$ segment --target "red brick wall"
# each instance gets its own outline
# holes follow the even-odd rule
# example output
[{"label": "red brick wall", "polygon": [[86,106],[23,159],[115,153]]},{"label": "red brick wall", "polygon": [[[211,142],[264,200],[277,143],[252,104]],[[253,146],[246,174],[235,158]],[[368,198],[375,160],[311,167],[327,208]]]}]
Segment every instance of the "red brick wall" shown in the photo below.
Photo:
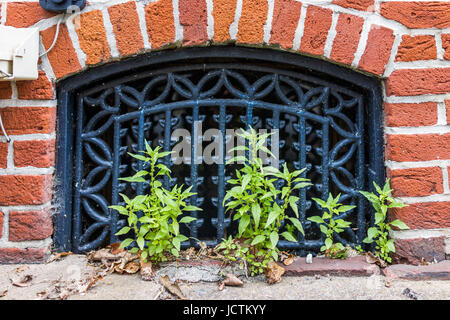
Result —
[{"label": "red brick wall", "polygon": [[[319,2],[312,0],[199,0],[117,1],[106,4],[93,0],[82,12],[61,25],[59,37],[53,50],[39,61],[39,79],[35,81],[0,82],[0,113],[12,142],[8,145],[3,138],[0,142],[0,262],[43,261],[51,243],[52,225],[50,217],[55,155],[55,131],[56,115],[55,84],[58,80],[92,67],[127,56],[178,46],[236,43],[240,45],[265,46],[315,56],[379,77],[384,84],[385,134],[386,166],[397,196],[411,206],[397,210],[390,215],[402,219],[414,230],[398,234],[398,241],[423,237],[421,230],[432,229],[436,236],[442,236],[439,230],[448,230],[450,223],[450,4],[446,1],[333,0]],[[42,10],[37,2],[8,1],[0,4],[0,24],[21,27],[35,26],[40,28],[42,45],[46,50],[51,46],[59,17]]]}]

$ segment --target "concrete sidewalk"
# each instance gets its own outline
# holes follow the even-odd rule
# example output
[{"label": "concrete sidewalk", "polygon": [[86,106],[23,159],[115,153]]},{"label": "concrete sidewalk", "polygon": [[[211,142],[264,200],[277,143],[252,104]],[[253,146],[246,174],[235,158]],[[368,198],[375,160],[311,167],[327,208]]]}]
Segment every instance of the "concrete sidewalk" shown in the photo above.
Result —
[{"label": "concrete sidewalk", "polygon": [[[299,276],[284,276],[280,283],[270,285],[266,283],[264,276],[250,278],[240,277],[244,282],[244,287],[226,287],[220,292],[216,281],[210,282],[189,282],[181,281],[178,286],[189,300],[240,300],[244,299],[259,300],[367,300],[406,300],[410,299],[429,300],[450,300],[450,281],[444,280],[413,281],[387,278],[381,275],[375,275],[354,277],[356,276],[343,277],[323,275]],[[56,299],[63,298],[69,300],[145,300],[162,299],[171,297],[156,280],[148,281],[141,280],[139,273],[133,274],[108,274],[98,278],[98,268],[88,264],[85,255],[71,255],[47,264],[11,265],[0,265],[0,300],[25,300]]]}]

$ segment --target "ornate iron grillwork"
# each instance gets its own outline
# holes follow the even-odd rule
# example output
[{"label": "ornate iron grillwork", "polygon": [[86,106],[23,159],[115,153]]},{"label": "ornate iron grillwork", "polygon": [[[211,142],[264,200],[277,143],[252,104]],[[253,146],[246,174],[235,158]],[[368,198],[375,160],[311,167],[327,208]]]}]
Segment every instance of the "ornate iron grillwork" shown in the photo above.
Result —
[{"label": "ornate iron grillwork", "polygon": [[[188,129],[195,137],[194,122],[201,122],[204,129],[217,128],[225,137],[227,128],[237,129],[251,126],[257,129],[279,129],[280,166],[285,161],[291,169],[307,168],[303,176],[312,180],[314,187],[299,190],[299,214],[306,230],[305,238],[301,234],[297,243],[280,241],[280,248],[297,249],[302,253],[318,250],[324,240],[317,227],[305,219],[310,216],[320,214],[319,208],[310,202],[311,197],[327,198],[329,192],[342,194],[341,201],[348,204],[357,204],[357,209],[344,213],[342,217],[353,222],[339,241],[361,244],[367,229],[373,222],[372,213],[357,190],[370,189],[372,181],[382,182],[384,178],[379,87],[375,80],[328,63],[296,55],[265,50],[226,47],[222,48],[187,49],[171,52],[152,54],[101,67],[64,81],[59,87],[59,135],[57,172],[61,182],[56,196],[62,199],[56,221],[55,243],[60,250],[87,251],[118,240],[113,234],[126,223],[108,205],[120,203],[119,192],[132,196],[147,192],[143,183],[131,184],[117,180],[146,168],[144,163],[128,156],[127,152],[136,153],[144,148],[144,139],[169,151],[176,142],[171,140],[172,131],[178,128]],[[202,207],[204,211],[192,213],[199,219],[182,231],[193,239],[189,245],[194,245],[198,238],[213,246],[236,227],[221,206],[227,186],[226,181],[232,172],[222,164],[198,164],[195,160],[197,147],[192,140],[190,164],[174,165],[168,156],[162,161],[172,169],[173,180],[163,180],[165,187],[170,187],[177,183],[192,186],[197,195],[192,198],[191,204]]]}]

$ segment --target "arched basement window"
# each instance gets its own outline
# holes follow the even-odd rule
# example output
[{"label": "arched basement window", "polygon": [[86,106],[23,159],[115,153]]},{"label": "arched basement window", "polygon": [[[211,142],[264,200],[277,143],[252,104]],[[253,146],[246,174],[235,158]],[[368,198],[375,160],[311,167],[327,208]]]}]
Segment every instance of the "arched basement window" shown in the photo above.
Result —
[{"label": "arched basement window", "polygon": [[[144,138],[154,147],[159,146],[169,152],[178,141],[170,140],[175,130],[183,129],[195,136],[199,124],[203,133],[209,129],[216,129],[227,137],[227,130],[252,127],[256,129],[278,130],[278,140],[280,165],[285,162],[291,170],[307,167],[304,176],[312,180],[313,187],[299,190],[298,210],[306,233],[297,243],[280,241],[279,246],[285,249],[296,249],[301,254],[319,249],[324,240],[316,225],[306,221],[307,217],[320,214],[320,209],[311,201],[311,197],[326,199],[330,192],[335,196],[340,192],[342,203],[358,205],[353,211],[346,212],[344,217],[353,224],[342,235],[341,242],[361,244],[368,228],[373,222],[373,214],[357,190],[371,190],[372,181],[382,184],[384,178],[381,94],[379,82],[375,79],[328,62],[294,54],[266,49],[227,47],[208,47],[155,52],[98,67],[58,82],[57,187],[55,195],[57,214],[55,220],[55,245],[58,250],[85,252],[120,240],[113,234],[126,224],[124,219],[107,206],[120,203],[119,192],[131,197],[147,192],[143,184],[127,183],[117,178],[131,176],[145,165],[127,154],[144,150]],[[192,186],[197,195],[192,198],[192,204],[201,207],[204,211],[192,213],[200,219],[181,231],[192,239],[183,246],[195,245],[197,238],[211,246],[236,230],[236,226],[221,204],[227,187],[226,182],[233,173],[235,166],[203,162],[192,137],[190,161],[175,165],[168,156],[162,160],[171,168],[173,179],[162,181],[166,187],[182,184]],[[206,147],[212,141],[203,141],[202,146]],[[223,139],[223,147],[229,140]]]}]

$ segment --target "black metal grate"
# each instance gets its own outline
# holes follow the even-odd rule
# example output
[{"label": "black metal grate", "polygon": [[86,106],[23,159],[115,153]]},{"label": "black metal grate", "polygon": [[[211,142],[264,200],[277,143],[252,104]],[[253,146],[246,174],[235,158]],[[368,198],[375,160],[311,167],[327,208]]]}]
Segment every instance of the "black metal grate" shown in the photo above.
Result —
[{"label": "black metal grate", "polygon": [[[305,219],[310,216],[319,214],[319,209],[310,201],[311,197],[327,198],[329,192],[342,194],[341,199],[344,203],[357,205],[356,209],[345,213],[343,217],[352,222],[352,228],[348,228],[340,240],[345,243],[361,243],[368,227],[372,222],[372,216],[358,190],[370,189],[372,179],[380,184],[384,178],[380,99],[377,81],[357,73],[323,62],[291,54],[259,49],[225,47],[219,48],[187,49],[144,56],[101,67],[64,81],[59,87],[59,133],[57,173],[62,183],[58,189],[64,200],[56,222],[55,242],[61,250],[88,251],[118,240],[113,234],[126,223],[108,205],[120,203],[119,192],[132,196],[147,192],[143,184],[131,184],[119,181],[119,177],[129,176],[144,168],[144,163],[128,156],[127,152],[136,153],[144,148],[144,138],[154,146],[160,145],[168,152],[174,145],[171,136],[175,129],[185,128],[195,137],[194,124],[201,123],[203,131],[216,127],[225,137],[227,129],[247,128],[249,124],[256,129],[279,129],[280,166],[285,161],[291,169],[307,168],[304,176],[312,180],[314,187],[299,190],[299,214],[307,234],[296,243],[280,241],[280,247],[300,250],[304,252],[317,250],[324,240],[315,225]],[[166,188],[178,184],[192,185],[197,195],[192,198],[191,204],[202,207],[203,211],[194,213],[198,218],[184,234],[213,246],[236,227],[220,205],[227,187],[226,181],[234,170],[221,164],[206,164],[195,158],[196,147],[192,140],[190,164],[174,165],[168,156],[163,160],[172,170],[172,181],[166,178],[163,182]]]}]

